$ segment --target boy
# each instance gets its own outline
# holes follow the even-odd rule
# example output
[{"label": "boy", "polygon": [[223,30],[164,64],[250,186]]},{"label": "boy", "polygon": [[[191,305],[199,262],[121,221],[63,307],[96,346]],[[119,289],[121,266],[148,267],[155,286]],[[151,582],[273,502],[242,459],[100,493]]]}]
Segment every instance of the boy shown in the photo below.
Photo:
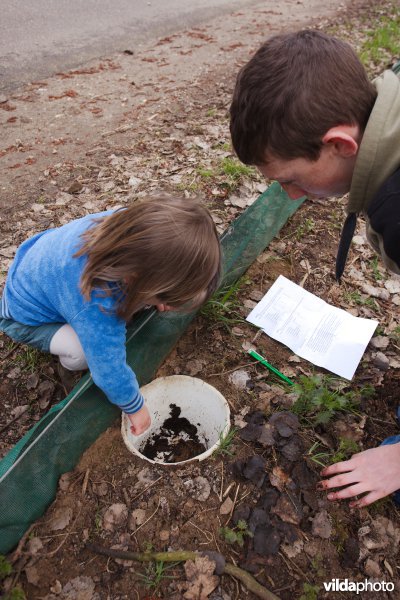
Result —
[{"label": "boy", "polygon": [[[230,111],[231,117],[230,127],[233,145],[238,156],[244,163],[255,165],[266,178],[277,180],[292,200],[302,197],[315,198],[338,197],[350,192],[346,218],[340,241],[336,264],[336,278],[340,280],[355,227],[357,214],[362,213],[366,220],[367,238],[391,271],[400,275],[400,81],[390,69],[371,84],[356,54],[347,43],[316,31],[300,31],[275,36],[266,41],[238,74]],[[350,460],[330,466],[321,473],[329,478],[319,484],[322,489],[342,488],[327,495],[331,501],[365,494],[350,506],[366,506],[400,488],[400,442],[400,436],[393,436],[384,445],[354,455]]]}]

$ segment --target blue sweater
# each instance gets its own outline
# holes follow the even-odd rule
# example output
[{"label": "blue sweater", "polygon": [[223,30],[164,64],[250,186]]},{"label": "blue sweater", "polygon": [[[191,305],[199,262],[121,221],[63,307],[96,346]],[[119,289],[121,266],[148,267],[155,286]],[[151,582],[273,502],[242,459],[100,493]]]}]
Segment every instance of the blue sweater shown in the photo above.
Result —
[{"label": "blue sweater", "polygon": [[18,249],[14,260],[9,270],[4,291],[1,311],[3,316],[27,325],[40,325],[46,323],[69,323],[79,337],[94,382],[107,396],[110,401],[129,414],[137,412],[144,405],[135,374],[126,362],[126,323],[115,314],[115,298],[102,296],[93,292],[89,301],[85,300],[81,292],[79,283],[87,258],[86,256],[72,257],[82,245],[81,234],[94,224],[93,219],[110,214],[112,211],[82,217],[59,228],[46,230],[25,241]]}]

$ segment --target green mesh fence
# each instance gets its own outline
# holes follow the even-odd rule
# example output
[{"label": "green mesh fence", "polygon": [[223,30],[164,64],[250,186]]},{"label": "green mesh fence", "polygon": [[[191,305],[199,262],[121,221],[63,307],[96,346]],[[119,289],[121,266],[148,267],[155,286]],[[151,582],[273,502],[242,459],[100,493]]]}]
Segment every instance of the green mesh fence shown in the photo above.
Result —
[{"label": "green mesh fence", "polygon": [[[16,445],[0,463],[0,553],[7,553],[13,548],[30,525],[42,515],[55,496],[59,476],[75,467],[82,454],[117,417],[120,411],[107,400],[103,393],[96,387],[88,373],[64,400],[53,407]],[[223,286],[229,285],[238,279],[266,247],[301,203],[290,200],[278,184],[273,184],[237,219],[221,237],[223,252]],[[129,328],[127,338],[127,360],[134,370],[141,386],[153,379],[158,368],[196,314],[159,313],[152,308],[138,317]]]}]

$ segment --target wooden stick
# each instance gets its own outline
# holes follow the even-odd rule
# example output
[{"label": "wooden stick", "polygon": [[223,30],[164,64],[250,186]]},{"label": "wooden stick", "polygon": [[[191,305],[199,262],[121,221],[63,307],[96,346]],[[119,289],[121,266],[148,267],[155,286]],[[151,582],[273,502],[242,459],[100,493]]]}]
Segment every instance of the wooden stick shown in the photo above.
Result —
[{"label": "wooden stick", "polygon": [[[153,552],[132,552],[105,548],[96,544],[87,544],[86,547],[93,552],[109,557],[142,562],[156,561],[169,562],[184,562],[188,560],[195,560],[200,554],[196,552],[189,551]],[[247,589],[263,600],[280,600],[279,597],[257,582],[257,581],[251,574],[232,564],[226,563],[224,569],[224,574],[230,575],[245,585]]]}]

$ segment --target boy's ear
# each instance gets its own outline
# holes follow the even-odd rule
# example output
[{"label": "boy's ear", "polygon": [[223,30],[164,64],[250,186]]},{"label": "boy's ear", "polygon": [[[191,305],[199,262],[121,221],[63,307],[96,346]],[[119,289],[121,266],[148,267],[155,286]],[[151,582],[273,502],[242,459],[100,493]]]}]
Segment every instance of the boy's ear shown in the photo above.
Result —
[{"label": "boy's ear", "polygon": [[359,146],[357,139],[358,139],[358,126],[344,125],[335,127],[328,130],[322,139],[323,144],[330,145],[333,150],[343,158],[354,156],[357,154]]}]

